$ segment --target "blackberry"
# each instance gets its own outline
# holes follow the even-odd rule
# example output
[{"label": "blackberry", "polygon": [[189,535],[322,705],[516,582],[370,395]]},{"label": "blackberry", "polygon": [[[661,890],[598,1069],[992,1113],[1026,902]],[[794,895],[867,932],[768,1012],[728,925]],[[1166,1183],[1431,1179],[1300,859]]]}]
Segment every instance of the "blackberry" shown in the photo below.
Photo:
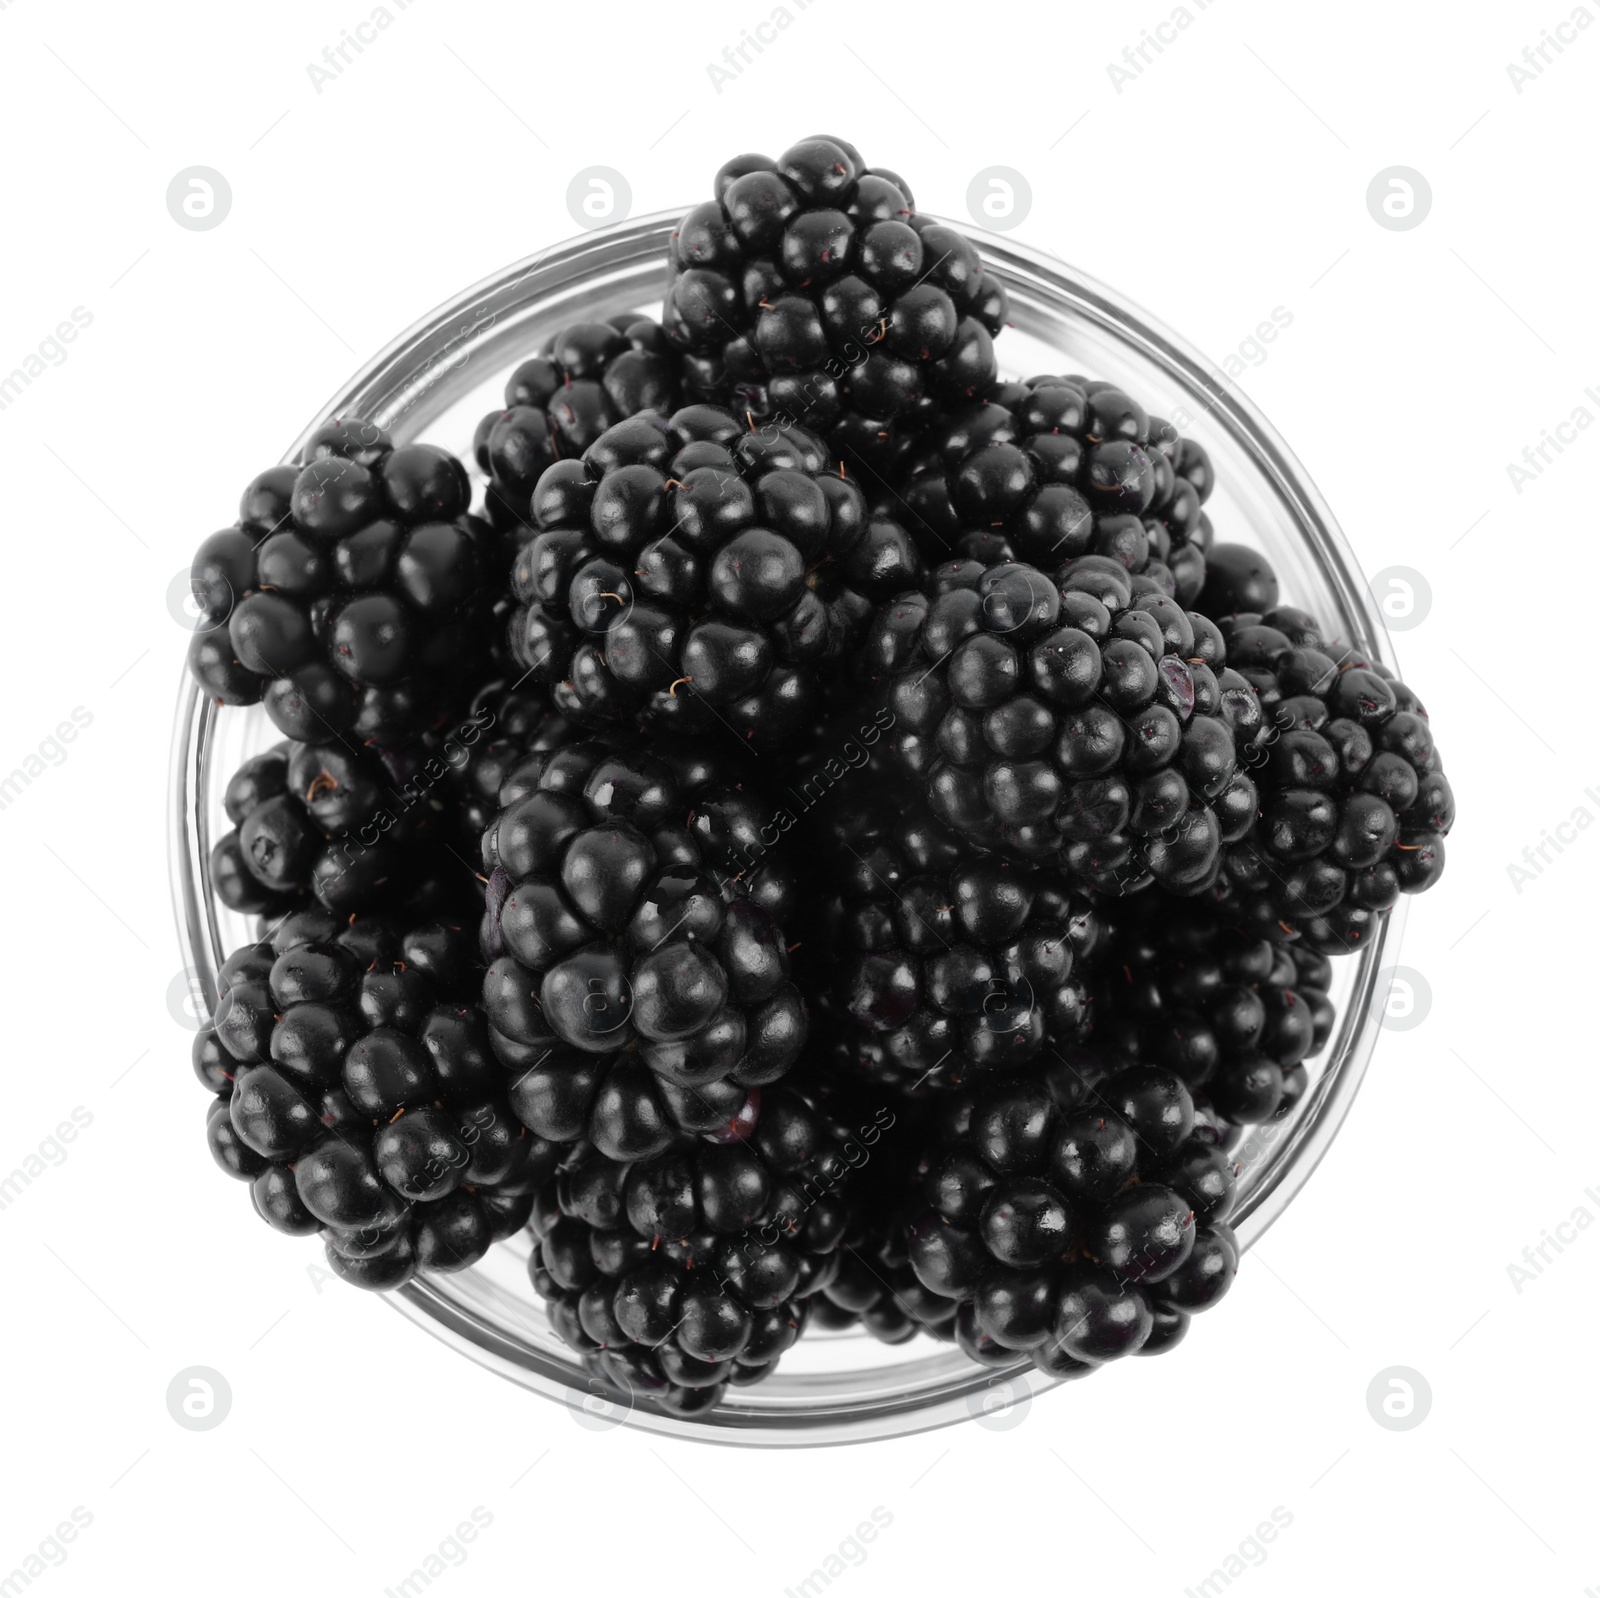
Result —
[{"label": "blackberry", "polygon": [[886,169],[867,167],[853,144],[825,136],[802,140],[775,160],[756,154],[739,155],[718,170],[713,197],[683,217],[671,244],[664,324],[668,338],[689,356],[690,381],[704,397],[725,398],[763,417],[784,418],[827,433],[835,451],[859,465],[884,469],[910,436],[945,405],[985,394],[997,379],[992,340],[1007,319],[1006,291],[962,234],[917,213],[906,181]]},{"label": "blackberry", "polygon": [[578,322],[552,335],[539,352],[516,367],[505,385],[505,408],[485,414],[475,429],[473,456],[488,479],[485,512],[497,526],[522,533],[531,525],[531,496],[540,476],[555,460],[580,458],[608,428],[645,410],[670,413],[680,402],[679,357],[654,319],[626,314],[604,322]]},{"label": "blackberry", "polygon": [[454,1271],[476,1263],[493,1241],[519,1230],[531,1212],[534,1194],[556,1169],[561,1152],[523,1127],[510,1110],[482,1014],[463,996],[471,984],[470,937],[460,927],[428,922],[405,930],[381,920],[337,917],[315,908],[291,915],[267,941],[238,949],[218,972],[219,1003],[211,1026],[196,1038],[196,1074],[216,1094],[207,1116],[208,1141],[219,1166],[250,1184],[256,1211],[271,1227],[292,1235],[322,1234],[331,1270],[354,1285],[382,1290],[401,1286],[419,1269]]},{"label": "blackberry", "polygon": [[1205,903],[1150,894],[1131,901],[1110,942],[1096,999],[1095,1049],[1109,1060],[1156,1065],[1175,1074],[1225,1122],[1240,1124],[1268,1120],[1298,1101],[1307,1084],[1304,1062],[1328,1045],[1336,1015],[1327,991],[1331,972],[1326,959],[1307,947],[1282,948],[1239,929]]},{"label": "blackberry", "polygon": [[1076,885],[1125,894],[1153,882],[1180,894],[1209,887],[1222,846],[1246,836],[1256,814],[1256,792],[1237,760],[1236,740],[1252,738],[1263,716],[1251,685],[1227,665],[1218,627],[1108,556],[1073,557],[1051,576],[1017,562],[984,567],[969,558],[939,569],[929,594],[907,593],[882,610],[867,645],[867,668],[887,682],[887,705],[896,718],[889,745],[901,769],[920,783],[936,816],[970,844],[1057,867]]},{"label": "blackberry", "polygon": [[[1228,841],[1210,885],[1218,902],[1256,934],[1280,941],[1299,939],[1328,955],[1361,948],[1402,893],[1425,892],[1441,875],[1456,804],[1425,710],[1415,693],[1362,651],[1330,641],[1306,613],[1277,603],[1277,580],[1261,557],[1234,557],[1221,545],[1208,574],[1207,599],[1216,606],[1230,661],[1256,691],[1265,720],[1242,754],[1259,796],[1259,818],[1244,837]],[[1246,599],[1273,602],[1264,612],[1231,608]]]},{"label": "blackberry", "polygon": [[351,739],[390,745],[414,736],[437,721],[459,686],[481,671],[502,556],[493,530],[468,512],[469,484],[459,460],[430,444],[393,445],[383,429],[356,421],[333,421],[315,433],[299,466],[274,467],[254,478],[242,497],[239,523],[204,540],[192,566],[192,587],[201,615],[188,657],[193,676],[219,702],[236,705],[260,702],[285,737],[316,745]]},{"label": "blackberry", "polygon": [[441,845],[435,771],[442,777],[447,767],[419,746],[389,751],[341,744],[306,744],[289,740],[245,761],[229,780],[222,797],[225,814],[233,825],[211,848],[212,889],[228,908],[272,920],[314,903],[336,913],[443,910],[451,905],[467,909],[466,874]]},{"label": "blackberry", "polygon": [[1078,555],[1101,555],[1149,578],[1184,608],[1195,606],[1205,581],[1205,550],[1211,541],[1211,525],[1202,507],[1213,486],[1212,468],[1202,445],[1181,436],[1170,422],[1151,418],[1139,403],[1114,385],[1074,375],[1001,384],[986,401],[959,408],[926,431],[908,460],[895,500],[929,560],[974,558],[987,565],[1021,561],[1049,570]]},{"label": "blackberry", "polygon": [[[923,1163],[924,1210],[907,1228],[906,1248],[913,1273],[927,1291],[957,1304],[956,1339],[973,1358],[997,1364],[1026,1353],[1041,1370],[1064,1377],[1146,1347],[1160,1315],[1167,1321],[1213,1305],[1231,1282],[1238,1255],[1225,1219],[1232,1201],[1232,1171],[1196,1133],[1195,1109],[1187,1089],[1177,1076],[1154,1066],[1135,1066],[1111,1072],[1082,1056],[1047,1075],[985,1084],[953,1105]],[[1166,1327],[1158,1348],[1176,1343],[1182,1328]],[[1197,1253],[1203,1265],[1193,1273],[1187,1267]]]},{"label": "blackberry", "polygon": [[831,955],[826,1010],[847,1075],[915,1086],[958,1084],[981,1072],[1007,1071],[1083,1038],[1088,1029],[1088,979],[1106,930],[1089,898],[1069,889],[1049,870],[1012,864],[964,845],[910,794],[892,791],[880,798],[838,807],[822,839],[827,886],[818,944]]},{"label": "blackberry", "polygon": [[851,1226],[849,1140],[803,1095],[785,1086],[769,1089],[760,1124],[747,1137],[721,1145],[680,1139],[646,1160],[626,1164],[609,1159],[587,1142],[573,1148],[535,1202],[530,1276],[560,1334],[611,1387],[679,1411],[696,1411],[714,1404],[730,1383],[749,1384],[768,1374],[805,1328],[810,1302],[835,1277],[839,1245]]},{"label": "blackberry", "polygon": [[921,578],[921,563],[905,531],[888,518],[868,515],[860,488],[830,467],[820,441],[794,426],[754,429],[726,410],[696,404],[664,418],[648,412],[607,430],[579,459],[559,461],[540,478],[532,506],[539,532],[520,547],[511,583],[521,606],[513,621],[512,652],[530,680],[551,685],[555,708],[585,725],[640,725],[657,733],[735,735],[770,746],[781,744],[812,717],[826,670],[837,667],[866,626],[874,603]]},{"label": "blackberry", "polygon": [[531,756],[502,786],[503,809],[483,840],[489,883],[482,939],[489,966],[482,989],[495,1053],[515,1075],[511,1101],[529,1129],[556,1142],[588,1137],[604,1157],[633,1161],[660,1153],[684,1132],[737,1139],[761,1116],[762,1091],[786,1073],[804,1046],[809,1020],[794,982],[780,919],[793,911],[793,882],[776,856],[749,870],[740,854],[752,823],[752,798],[714,783],[715,764],[690,757],[677,769],[648,751],[581,742]]}]

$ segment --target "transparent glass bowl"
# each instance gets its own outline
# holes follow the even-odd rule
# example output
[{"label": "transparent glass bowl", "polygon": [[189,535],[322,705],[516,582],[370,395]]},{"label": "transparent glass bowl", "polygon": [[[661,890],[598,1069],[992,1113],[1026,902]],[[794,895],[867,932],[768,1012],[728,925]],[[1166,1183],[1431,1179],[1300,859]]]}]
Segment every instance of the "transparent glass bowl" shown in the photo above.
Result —
[{"label": "transparent glass bowl", "polygon": [[[691,1419],[618,1397],[593,1382],[554,1332],[527,1278],[525,1236],[499,1245],[471,1271],[422,1279],[388,1297],[400,1312],[460,1352],[528,1389],[569,1404],[578,1419],[595,1428],[625,1422],[660,1434],[709,1441],[785,1446],[862,1441],[931,1429],[981,1414],[1000,1399],[1018,1403],[1056,1384],[1021,1359],[1014,1369],[981,1368],[950,1347],[924,1339],[889,1348],[860,1331],[807,1336],[766,1382],[730,1390],[718,1406]],[[1346,542],[1302,467],[1250,403],[1195,350],[1106,288],[1055,259],[965,228],[1010,292],[1012,324],[997,346],[1007,376],[1075,370],[1116,382],[1206,446],[1216,466],[1217,487],[1207,506],[1221,539],[1249,542],[1270,556],[1281,576],[1284,600],[1313,612],[1332,633],[1392,666],[1383,624]],[[391,344],[320,410],[284,458],[292,461],[315,426],[334,414],[373,420],[403,443],[426,438],[470,462],[474,424],[498,405],[509,370],[559,326],[659,307],[675,211],[595,232],[543,252],[464,292]],[[260,709],[218,708],[185,677],[179,698],[171,768],[170,867],[179,935],[195,992],[214,1005],[216,968],[228,952],[251,937],[249,921],[221,907],[209,889],[211,841],[227,828],[220,800],[230,772],[279,736]],[[1340,1023],[1328,1048],[1310,1065],[1310,1089],[1285,1119],[1238,1134],[1233,1151],[1241,1167],[1234,1223],[1245,1249],[1257,1240],[1307,1181],[1349,1110],[1375,1043],[1380,1009],[1372,1003],[1376,979],[1401,930],[1399,910],[1361,954],[1335,962]]]}]

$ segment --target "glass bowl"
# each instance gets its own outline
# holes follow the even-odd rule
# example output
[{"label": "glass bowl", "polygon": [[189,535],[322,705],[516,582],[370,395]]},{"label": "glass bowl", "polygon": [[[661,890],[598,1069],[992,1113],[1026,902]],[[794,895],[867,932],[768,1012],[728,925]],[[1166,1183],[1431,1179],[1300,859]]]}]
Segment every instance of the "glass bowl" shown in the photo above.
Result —
[{"label": "glass bowl", "polygon": [[[402,1314],[457,1350],[527,1389],[568,1404],[579,1421],[597,1428],[623,1423],[683,1439],[780,1446],[856,1442],[932,1429],[1031,1398],[1057,1384],[1020,1358],[1015,1368],[980,1368],[951,1347],[921,1338],[891,1348],[859,1330],[807,1336],[767,1381],[730,1391],[715,1408],[690,1418],[626,1399],[593,1381],[554,1332],[528,1279],[526,1235],[499,1245],[474,1269],[417,1280],[388,1298]],[[1006,376],[1077,370],[1116,382],[1206,446],[1216,466],[1217,487],[1207,506],[1221,539],[1251,542],[1275,563],[1286,600],[1312,612],[1340,639],[1393,666],[1383,624],[1349,548],[1303,468],[1257,411],[1203,356],[1115,293],[1056,259],[964,227],[1010,292],[1012,325],[997,345]],[[680,211],[588,233],[508,268],[441,307],[372,360],[318,412],[284,458],[292,461],[315,426],[334,414],[374,420],[402,443],[426,438],[470,462],[475,422],[500,404],[509,370],[562,324],[658,308],[665,285],[665,248]],[[171,772],[170,867],[179,936],[196,1000],[214,1006],[216,970],[227,952],[252,937],[248,919],[223,909],[209,890],[210,843],[227,827],[220,801],[229,773],[279,737],[261,709],[218,708],[185,677],[178,702]],[[1309,1090],[1283,1119],[1236,1134],[1232,1150],[1241,1167],[1234,1224],[1246,1250],[1261,1236],[1310,1177],[1350,1108],[1376,1040],[1382,1006],[1373,1003],[1378,975],[1400,935],[1399,909],[1362,952],[1335,962],[1336,1033],[1310,1070]]]}]

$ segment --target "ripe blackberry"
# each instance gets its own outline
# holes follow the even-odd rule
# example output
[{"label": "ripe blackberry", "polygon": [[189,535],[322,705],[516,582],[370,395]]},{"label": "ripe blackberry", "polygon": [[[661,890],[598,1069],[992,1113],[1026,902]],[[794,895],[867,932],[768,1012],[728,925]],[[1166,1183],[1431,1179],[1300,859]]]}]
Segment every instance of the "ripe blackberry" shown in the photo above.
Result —
[{"label": "ripe blackberry", "polygon": [[459,460],[430,444],[393,445],[384,430],[366,423],[334,420],[315,433],[299,466],[271,467],[245,489],[238,524],[203,541],[191,570],[200,619],[189,653],[190,670],[203,689],[222,704],[263,703],[274,724],[289,738],[316,745],[350,739],[394,745],[431,727],[463,683],[482,670],[502,559],[496,534],[468,511],[470,485]]},{"label": "ripe blackberry", "polygon": [[1205,550],[1211,541],[1211,525],[1202,507],[1214,483],[1209,459],[1201,445],[1180,435],[1170,422],[1150,418],[1140,404],[1116,386],[1075,375],[1001,384],[986,401],[959,408],[926,431],[908,460],[895,499],[930,563],[954,558],[975,559],[986,565],[1022,561],[1050,571],[1076,555],[1095,554],[1148,577],[1184,608],[1194,607],[1205,581]]},{"label": "ripe blackberry", "polygon": [[843,1075],[912,1086],[960,1084],[978,1073],[1011,1070],[1081,1039],[1088,1031],[1088,984],[1106,929],[1093,904],[1046,869],[1013,865],[963,844],[910,793],[893,790],[879,798],[838,806],[822,836],[826,886],[817,945],[828,953],[826,1012]]},{"label": "ripe blackberry", "polygon": [[1322,1051],[1331,1036],[1336,1014],[1327,992],[1331,972],[1326,959],[1309,949],[1277,947],[1236,927],[1204,901],[1174,901],[1155,893],[1131,900],[1111,939],[1096,997],[1095,1051],[1111,1061],[1151,1064],[1173,1072],[1226,1123],[1239,1124],[1268,1120],[1294,1103],[1305,1091],[1307,1075],[1303,1062]]},{"label": "ripe blackberry", "polygon": [[444,775],[443,759],[418,744],[388,751],[342,743],[307,744],[289,740],[245,761],[227,783],[222,804],[232,827],[213,844],[210,857],[212,889],[228,908],[272,920],[314,903],[336,913],[406,911],[412,914],[469,907],[468,874],[443,848],[438,785],[431,771]]},{"label": "ripe blackberry", "polygon": [[1026,564],[955,562],[937,572],[930,595],[904,594],[882,610],[866,648],[868,669],[887,682],[887,705],[897,720],[888,743],[901,769],[921,784],[937,817],[969,843],[1017,858],[1056,864],[1072,883],[1113,893],[1127,893],[1154,881],[1179,894],[1208,887],[1222,846],[1245,836],[1256,814],[1256,791],[1236,759],[1236,738],[1250,739],[1261,722],[1261,709],[1249,684],[1225,664],[1219,628],[1107,556],[1083,555],[1067,561],[1052,577]]},{"label": "ripe blackberry", "polygon": [[[1232,1201],[1232,1169],[1195,1135],[1195,1106],[1180,1078],[1156,1067],[1137,1066],[1110,1073],[1081,1059],[1047,1075],[983,1085],[950,1107],[943,1137],[924,1159],[923,1193],[928,1207],[909,1226],[905,1247],[916,1278],[928,1291],[958,1304],[957,1340],[972,1357],[996,1364],[1025,1353],[1044,1371],[1064,1377],[1147,1347],[1160,1314],[1166,1321],[1211,1306],[1230,1285],[1238,1254],[1224,1220]],[[1168,1326],[1158,1347],[1172,1346],[1182,1329]],[[1198,1278],[1187,1267],[1197,1253],[1205,1265]]]},{"label": "ripe blackberry", "polygon": [[[1258,695],[1265,721],[1242,756],[1259,794],[1259,817],[1249,832],[1224,849],[1211,885],[1214,897],[1255,933],[1279,941],[1302,939],[1313,948],[1332,955],[1362,947],[1402,893],[1424,892],[1438,879],[1445,861],[1444,839],[1455,821],[1455,801],[1423,706],[1410,688],[1361,652],[1329,640],[1305,612],[1277,604],[1277,580],[1264,559],[1220,545],[1208,572],[1207,595],[1218,616],[1230,660]],[[1268,602],[1263,612],[1235,608],[1245,599]]]},{"label": "ripe blackberry", "polygon": [[693,1412],[713,1405],[729,1385],[760,1381],[802,1334],[812,1297],[829,1284],[839,1266],[838,1247],[850,1228],[851,1142],[805,1096],[785,1086],[768,1090],[760,1124],[749,1135],[722,1145],[679,1139],[642,1162],[618,1163],[584,1142],[570,1151],[535,1203],[530,1275],[559,1333],[610,1386],[675,1410]]},{"label": "ripe blackberry", "polygon": [[530,1130],[558,1142],[588,1137],[604,1157],[631,1161],[659,1154],[684,1132],[726,1139],[743,1136],[761,1115],[762,1091],[789,1071],[807,1038],[807,1012],[790,972],[781,917],[793,913],[793,881],[777,856],[746,870],[752,797],[717,785],[715,764],[687,755],[676,768],[653,753],[591,741],[532,755],[501,787],[502,811],[483,839],[489,882],[482,941],[489,968],[482,989],[494,1051],[515,1076],[511,1101]]},{"label": "ripe blackberry", "polygon": [[523,1128],[509,1108],[482,1014],[463,995],[472,982],[469,936],[461,928],[433,922],[402,930],[380,920],[343,919],[319,908],[292,914],[267,941],[238,949],[218,973],[219,1001],[213,1024],[196,1038],[196,1074],[216,1095],[207,1115],[208,1141],[219,1166],[251,1185],[255,1209],[270,1226],[292,1235],[322,1234],[331,1270],[347,1282],[379,1290],[399,1287],[419,1269],[462,1270],[527,1221],[535,1192],[555,1170],[560,1151]]},{"label": "ripe blackberry", "polygon": [[537,354],[521,363],[506,382],[504,408],[484,415],[476,430],[472,453],[488,480],[485,511],[496,525],[523,534],[532,523],[531,496],[541,474],[558,459],[580,458],[601,435],[617,423],[646,410],[669,414],[680,405],[679,357],[656,322],[646,316],[622,315],[605,322],[579,322],[554,334]]},{"label": "ripe blackberry", "polygon": [[672,240],[664,325],[672,344],[689,353],[691,380],[706,397],[724,398],[763,417],[784,418],[827,433],[835,452],[860,465],[885,465],[906,436],[952,402],[984,395],[997,379],[992,340],[1007,319],[1005,288],[960,233],[916,213],[909,187],[896,173],[867,167],[853,144],[825,136],[803,140],[776,159],[749,153],[727,162],[715,176],[714,197],[686,214]]},{"label": "ripe blackberry", "polygon": [[520,547],[511,584],[521,606],[513,621],[511,651],[530,680],[552,685],[555,708],[585,725],[641,725],[659,733],[735,735],[771,746],[782,744],[814,714],[824,671],[834,669],[864,629],[874,602],[920,580],[922,567],[907,534],[892,520],[868,515],[860,488],[831,467],[820,441],[796,427],[754,429],[727,411],[696,404],[666,417],[645,413],[606,431],[579,459],[559,461],[541,477],[532,504],[539,532]]}]

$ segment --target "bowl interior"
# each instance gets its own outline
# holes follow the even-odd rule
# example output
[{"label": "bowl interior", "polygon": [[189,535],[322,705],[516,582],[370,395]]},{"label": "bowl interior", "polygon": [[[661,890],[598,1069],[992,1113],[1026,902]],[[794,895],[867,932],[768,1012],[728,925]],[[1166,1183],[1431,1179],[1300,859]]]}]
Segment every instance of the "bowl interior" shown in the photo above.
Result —
[{"label": "bowl interior", "polygon": [[[861,1331],[808,1336],[762,1384],[732,1389],[714,1409],[688,1420],[593,1382],[552,1329],[527,1277],[528,1239],[518,1236],[467,1272],[422,1279],[389,1298],[402,1313],[457,1349],[524,1386],[569,1404],[580,1421],[598,1428],[621,1423],[700,1440],[787,1445],[865,1440],[943,1426],[1056,1385],[1022,1361],[1012,1369],[982,1369],[951,1348],[922,1339],[889,1348]],[[1310,611],[1344,641],[1391,665],[1384,631],[1352,556],[1303,469],[1253,408],[1209,363],[1142,313],[1066,265],[991,236],[972,234],[988,267],[1007,282],[1014,321],[996,346],[1006,376],[1075,371],[1116,382],[1208,448],[1219,480],[1207,507],[1220,539],[1252,543],[1275,562],[1286,600]],[[444,306],[380,354],[314,417],[284,459],[293,459],[311,431],[332,414],[373,419],[402,442],[426,438],[470,462],[474,428],[482,415],[501,406],[505,376],[553,332],[574,321],[659,310],[674,212],[590,234],[512,267]],[[263,710],[214,707],[184,680],[174,741],[171,855],[175,908],[187,966],[209,1009],[215,997],[214,974],[224,955],[252,937],[250,921],[219,906],[209,890],[210,843],[228,827],[220,802],[227,778],[242,760],[278,741]],[[1311,1088],[1284,1119],[1239,1133],[1232,1149],[1241,1166],[1235,1224],[1246,1249],[1272,1223],[1317,1164],[1348,1109],[1376,1039],[1375,978],[1399,934],[1399,911],[1363,952],[1334,964],[1339,1025],[1327,1049],[1309,1065]]]}]

